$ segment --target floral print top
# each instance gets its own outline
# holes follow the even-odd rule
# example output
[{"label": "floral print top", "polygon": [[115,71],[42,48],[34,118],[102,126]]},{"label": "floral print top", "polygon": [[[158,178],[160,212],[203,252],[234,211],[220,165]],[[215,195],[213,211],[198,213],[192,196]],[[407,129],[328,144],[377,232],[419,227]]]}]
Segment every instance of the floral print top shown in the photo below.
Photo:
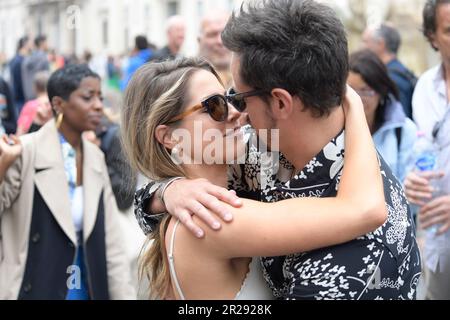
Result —
[{"label": "floral print top", "polygon": [[[383,179],[388,218],[384,225],[373,232],[347,243],[335,246],[288,256],[261,258],[264,276],[276,298],[289,300],[364,299],[401,299],[410,300],[415,299],[417,286],[421,273],[421,260],[415,236],[415,227],[407,200],[401,185],[380,156],[380,166]],[[230,189],[236,190],[239,196],[267,202],[274,202],[292,198],[305,197],[336,197],[344,165],[344,132],[342,132],[334,139],[299,172],[295,174],[293,166],[281,155],[278,165],[261,165],[261,155],[257,148],[250,145],[246,163],[230,167],[229,173]],[[151,183],[136,193],[136,216],[144,232],[148,233],[154,228],[160,217],[150,215],[144,211],[152,194],[158,187],[156,183]]]}]

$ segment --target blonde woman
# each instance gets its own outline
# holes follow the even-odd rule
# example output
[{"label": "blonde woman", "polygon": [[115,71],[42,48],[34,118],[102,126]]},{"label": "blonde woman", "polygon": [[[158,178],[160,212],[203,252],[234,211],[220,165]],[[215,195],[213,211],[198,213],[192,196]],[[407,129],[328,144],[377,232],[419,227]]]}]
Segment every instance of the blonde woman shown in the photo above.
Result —
[{"label": "blonde woman", "polygon": [[[142,271],[149,277],[151,297],[158,299],[264,299],[273,298],[262,277],[259,261],[250,257],[285,255],[346,242],[375,229],[385,222],[386,216],[382,183],[377,158],[370,134],[365,123],[361,100],[350,93],[351,107],[347,111],[346,145],[347,150],[346,165],[337,198],[321,199],[296,199],[267,204],[246,200],[240,209],[229,207],[234,216],[234,222],[225,225],[220,232],[208,232],[204,239],[198,239],[174,218],[167,215],[158,229],[148,237],[152,241],[142,259]],[[127,152],[133,166],[152,179],[158,180],[174,177],[203,178],[223,187],[227,187],[227,172],[226,157],[232,153],[238,156],[245,151],[245,146],[239,129],[245,124],[245,115],[240,113],[227,102],[230,98],[223,95],[225,90],[215,70],[202,59],[183,59],[173,62],[147,65],[138,70],[129,85],[122,114],[124,140]],[[221,132],[224,146],[222,163],[207,165],[211,159],[204,158],[202,164],[176,164],[171,153],[194,155],[194,150],[177,150],[179,142],[176,138],[176,129],[185,130],[195,136],[194,129],[200,122],[202,126],[202,134],[211,129]],[[197,143],[204,155],[208,144],[203,140]],[[194,218],[201,226],[206,227],[200,220]]]}]

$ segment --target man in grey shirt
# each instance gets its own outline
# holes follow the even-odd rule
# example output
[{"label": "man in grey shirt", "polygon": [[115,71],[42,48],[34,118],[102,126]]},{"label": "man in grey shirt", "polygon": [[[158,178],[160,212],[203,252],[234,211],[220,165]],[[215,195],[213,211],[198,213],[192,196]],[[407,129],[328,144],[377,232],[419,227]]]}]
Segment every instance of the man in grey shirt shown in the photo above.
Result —
[{"label": "man in grey shirt", "polygon": [[22,74],[23,88],[25,96],[25,100],[28,101],[32,100],[36,98],[36,94],[33,87],[33,82],[36,74],[41,71],[49,71],[49,63],[47,53],[48,48],[46,36],[42,35],[35,38],[35,51],[29,56],[24,60],[22,67]]}]

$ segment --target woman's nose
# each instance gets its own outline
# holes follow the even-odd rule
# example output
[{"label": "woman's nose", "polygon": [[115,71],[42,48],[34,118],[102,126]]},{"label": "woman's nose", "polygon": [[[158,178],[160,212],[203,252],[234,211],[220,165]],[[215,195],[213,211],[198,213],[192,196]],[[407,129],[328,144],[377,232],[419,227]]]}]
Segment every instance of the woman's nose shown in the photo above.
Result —
[{"label": "woman's nose", "polygon": [[103,108],[103,102],[101,98],[97,97],[95,100],[94,105],[94,109],[98,110],[102,110]]}]

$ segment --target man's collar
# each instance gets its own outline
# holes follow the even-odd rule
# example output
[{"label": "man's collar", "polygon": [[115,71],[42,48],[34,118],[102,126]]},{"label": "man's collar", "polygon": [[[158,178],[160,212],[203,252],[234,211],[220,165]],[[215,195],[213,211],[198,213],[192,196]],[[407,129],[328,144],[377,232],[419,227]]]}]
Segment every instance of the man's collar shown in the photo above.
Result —
[{"label": "man's collar", "polygon": [[445,72],[445,68],[443,63],[440,64],[442,65],[437,66],[434,71],[436,72],[432,75],[433,86],[434,85],[436,92],[437,92],[441,95],[446,96],[447,94],[446,89]]},{"label": "man's collar", "polygon": [[[325,184],[329,183],[338,177],[343,167],[345,147],[345,133],[343,129],[337,136],[333,139],[299,172],[289,181],[285,185],[291,188],[297,188],[308,187],[312,185]],[[289,167],[290,164],[281,156],[281,163],[284,167]],[[285,160],[287,163],[283,165]]]}]

